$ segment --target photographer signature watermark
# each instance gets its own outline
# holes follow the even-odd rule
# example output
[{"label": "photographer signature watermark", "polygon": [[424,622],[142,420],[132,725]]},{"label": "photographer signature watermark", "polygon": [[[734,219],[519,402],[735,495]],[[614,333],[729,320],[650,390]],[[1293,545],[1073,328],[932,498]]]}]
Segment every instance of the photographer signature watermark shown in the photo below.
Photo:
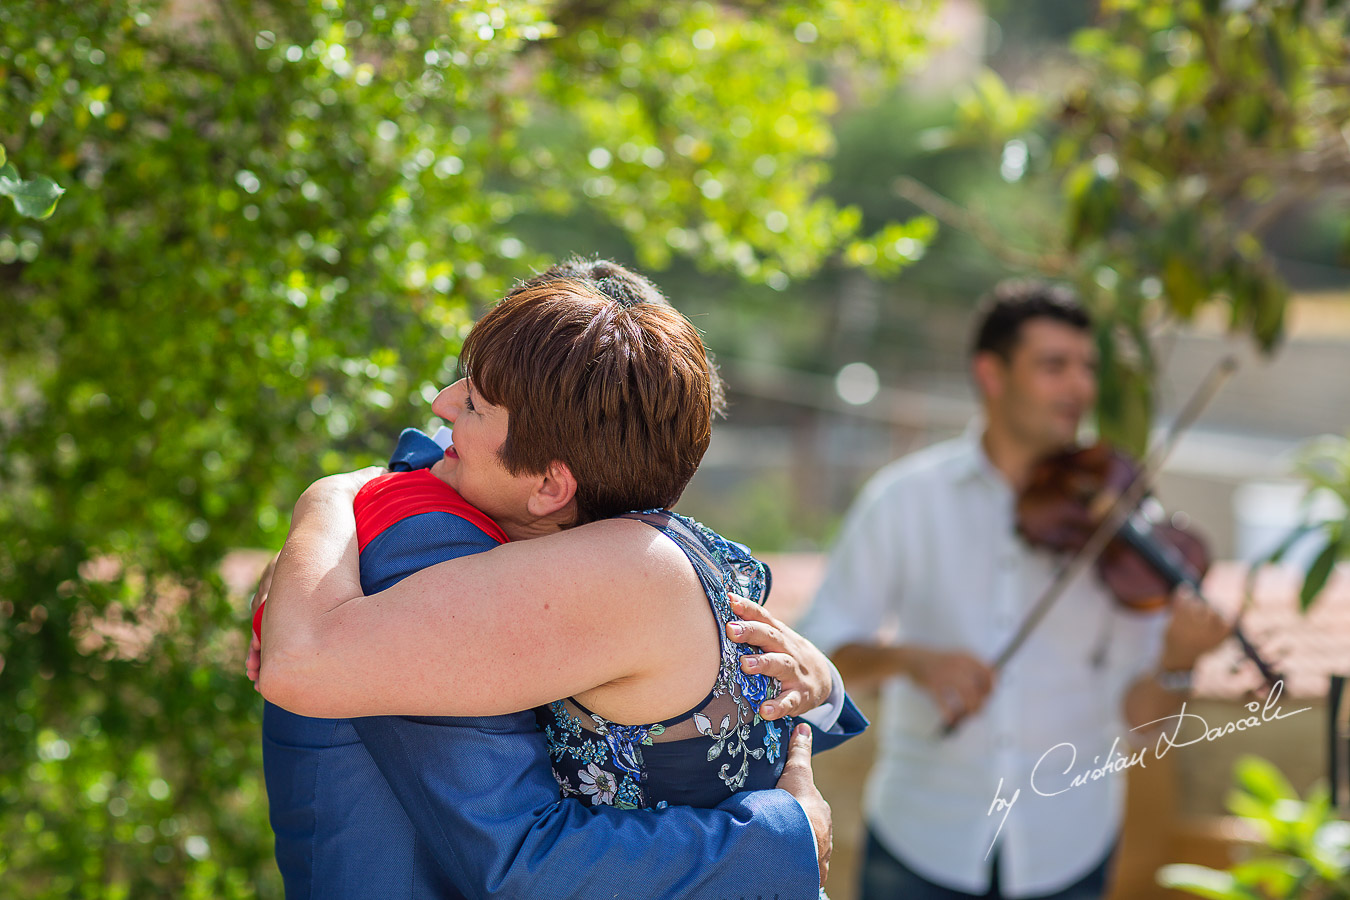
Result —
[{"label": "photographer signature watermark", "polygon": [[[1131,729],[1137,731],[1163,726],[1152,751],[1152,757],[1160,759],[1173,749],[1204,742],[1212,742],[1237,732],[1249,730],[1308,711],[1311,706],[1284,713],[1279,705],[1284,681],[1277,681],[1264,701],[1254,701],[1245,705],[1249,715],[1212,727],[1204,717],[1188,711],[1184,702],[1178,713],[1157,719]],[[1045,797],[1057,796],[1088,783],[1136,766],[1146,769],[1150,748],[1146,746],[1130,753],[1122,753],[1118,750],[1122,738],[1116,737],[1105,757],[1094,757],[1093,765],[1074,774],[1078,752],[1072,743],[1061,741],[1043,754],[1031,771],[1029,785],[1034,794]],[[1000,778],[994,799],[985,815],[1003,814],[987,855],[991,852],[1012,809],[1020,797],[1021,788],[1015,789],[1010,797],[1003,796],[1004,780]]]}]

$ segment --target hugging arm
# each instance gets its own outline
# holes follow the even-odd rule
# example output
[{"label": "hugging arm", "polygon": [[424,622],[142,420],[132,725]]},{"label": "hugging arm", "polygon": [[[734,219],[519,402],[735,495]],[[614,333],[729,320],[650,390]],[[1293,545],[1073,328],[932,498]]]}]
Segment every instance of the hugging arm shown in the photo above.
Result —
[{"label": "hugging arm", "polygon": [[[467,895],[672,898],[690,896],[749,900],[757,896],[814,900],[828,856],[829,810],[816,792],[772,790],[736,794],[714,810],[674,807],[657,810],[591,809],[574,800],[559,800],[544,742],[531,712],[475,719],[374,717],[355,720],[358,733],[409,815],[422,840],[448,877]],[[445,740],[446,725],[456,728],[454,741]]]},{"label": "hugging arm", "polygon": [[280,556],[263,618],[265,635],[259,687],[266,698],[294,712],[325,718],[380,714],[491,715],[526,709],[648,669],[683,649],[646,629],[619,630],[594,628],[595,621],[626,621],[636,615],[661,617],[665,610],[655,601],[672,582],[677,549],[650,526],[627,520],[608,520],[431,566],[376,594],[362,596],[351,499],[369,476],[359,474],[324,478],[307,489],[296,506],[290,534]]},{"label": "hugging arm", "polygon": [[[679,577],[687,577],[687,562],[677,549],[647,525],[629,520],[608,520],[450,561],[420,571],[381,593],[362,597],[350,500],[369,476],[358,474],[325,478],[306,491],[297,505],[289,538],[279,560],[263,622],[268,636],[260,680],[263,696],[292,711],[322,717],[377,715],[493,715],[526,709],[648,669],[682,650],[663,629],[595,628],[595,622],[624,622],[643,616],[660,625],[663,591]],[[821,702],[828,690],[818,679],[813,698],[804,707]]]}]

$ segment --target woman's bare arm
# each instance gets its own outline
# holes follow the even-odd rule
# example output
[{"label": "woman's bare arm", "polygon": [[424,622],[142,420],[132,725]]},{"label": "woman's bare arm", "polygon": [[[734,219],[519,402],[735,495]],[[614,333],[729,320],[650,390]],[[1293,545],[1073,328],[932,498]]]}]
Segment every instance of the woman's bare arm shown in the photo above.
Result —
[{"label": "woman's bare arm", "polygon": [[[523,709],[623,679],[640,679],[707,654],[708,612],[695,576],[680,550],[649,526],[632,520],[609,520],[442,563],[415,574],[378,595],[361,596],[352,499],[364,478],[336,475],[311,487],[297,504],[290,535],[278,561],[264,616],[264,654],[258,688],[273,703],[303,714],[330,717],[382,714],[429,715],[489,715]],[[709,685],[686,684],[695,703]],[[671,698],[672,715],[682,711],[683,698]]]}]

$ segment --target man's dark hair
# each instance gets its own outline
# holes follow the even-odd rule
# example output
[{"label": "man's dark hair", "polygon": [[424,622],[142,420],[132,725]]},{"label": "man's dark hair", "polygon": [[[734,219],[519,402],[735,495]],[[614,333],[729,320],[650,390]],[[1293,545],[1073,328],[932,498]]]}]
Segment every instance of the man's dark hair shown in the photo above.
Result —
[{"label": "man's dark hair", "polygon": [[573,256],[552,266],[543,272],[518,284],[510,294],[552,282],[567,279],[586,282],[601,293],[626,307],[641,303],[668,304],[668,300],[656,285],[645,277],[609,260],[599,258],[589,259],[578,256]]},{"label": "man's dark hair", "polygon": [[1086,333],[1091,333],[1092,321],[1073,290],[1066,286],[1034,280],[1006,280],[996,285],[981,301],[978,314],[978,325],[971,351],[972,356],[991,351],[1008,363],[1019,341],[1024,323],[1034,319],[1050,319]]}]

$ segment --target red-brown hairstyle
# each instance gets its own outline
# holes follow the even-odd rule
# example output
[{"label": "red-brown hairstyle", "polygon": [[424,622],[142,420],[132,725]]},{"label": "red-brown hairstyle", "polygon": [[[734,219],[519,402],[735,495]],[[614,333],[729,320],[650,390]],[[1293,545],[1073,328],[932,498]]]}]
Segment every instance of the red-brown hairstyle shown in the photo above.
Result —
[{"label": "red-brown hairstyle", "polygon": [[577,525],[630,510],[673,506],[695,471],[710,441],[713,400],[707,355],[696,329],[671,306],[655,303],[622,304],[575,278],[520,287],[482,318],[467,337],[459,360],[482,398],[509,411],[508,433],[499,455],[511,473],[542,474],[555,459],[566,464],[577,480]]},{"label": "red-brown hairstyle", "polygon": [[[574,255],[555,264],[543,272],[517,284],[509,296],[526,289],[562,280],[580,281],[625,306],[641,303],[669,304],[659,287],[646,277],[611,260],[598,257],[589,258]],[[714,417],[725,413],[725,387],[720,377],[712,353],[707,352]]]}]

